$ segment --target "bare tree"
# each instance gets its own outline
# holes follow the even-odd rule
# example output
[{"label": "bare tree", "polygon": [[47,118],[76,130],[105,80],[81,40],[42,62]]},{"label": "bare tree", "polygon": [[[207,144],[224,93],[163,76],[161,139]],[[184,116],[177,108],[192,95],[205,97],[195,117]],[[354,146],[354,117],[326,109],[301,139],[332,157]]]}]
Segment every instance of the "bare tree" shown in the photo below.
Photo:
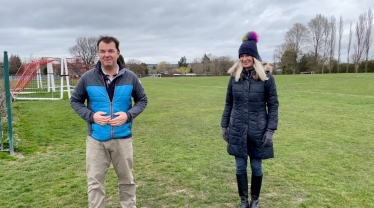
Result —
[{"label": "bare tree", "polygon": [[294,75],[296,71],[298,58],[301,57],[302,53],[303,50],[306,45],[309,38],[309,32],[307,28],[303,24],[299,23],[295,23],[291,29],[287,32],[284,39],[287,46],[292,49],[295,53],[295,64],[293,68],[293,73]]},{"label": "bare tree", "polygon": [[308,22],[308,27],[311,33],[312,38],[313,50],[314,59],[316,66],[315,66],[317,69],[320,60],[320,56],[324,41],[324,30],[328,22],[328,19],[322,15],[321,14],[317,14],[315,18],[314,18]]},{"label": "bare tree", "polygon": [[129,64],[141,64],[141,61],[136,59],[130,59],[128,60],[126,65]]},{"label": "bare tree", "polygon": [[322,74],[324,73],[324,69],[326,62],[328,59],[330,52],[330,47],[331,35],[330,37],[331,31],[330,22],[328,21],[323,23],[323,41],[322,46],[321,63],[323,64],[322,67]]},{"label": "bare tree", "polygon": [[194,73],[199,74],[203,74],[203,66],[201,62],[202,61],[199,61],[196,57],[193,62],[191,64],[191,68]]},{"label": "bare tree", "polygon": [[333,62],[335,51],[336,33],[336,20],[334,16],[331,17],[330,26],[331,33],[330,36],[330,41],[329,50],[330,48],[329,57],[329,73],[331,73],[333,66]]},{"label": "bare tree", "polygon": [[69,53],[72,55],[76,57],[80,57],[87,66],[93,66],[95,63],[96,58],[97,60],[98,52],[97,44],[98,38],[96,37],[90,37],[88,38],[84,37],[80,37],[76,39],[76,45],[73,46],[69,48]]},{"label": "bare tree", "polygon": [[[282,66],[281,68],[281,58],[283,51],[282,53],[282,49],[281,45],[276,45],[278,46],[275,46],[273,57],[274,61],[274,66],[276,71],[277,69],[281,70]],[[281,73],[283,72],[282,70]]]},{"label": "bare tree", "polygon": [[350,22],[350,28],[349,39],[347,51],[347,60],[346,73],[348,73],[349,66],[350,60],[350,50],[351,46],[352,34],[352,22]]},{"label": "bare tree", "polygon": [[367,13],[366,29],[365,40],[364,39],[365,47],[365,73],[367,73],[367,69],[369,56],[369,52],[372,41],[372,37],[371,36],[373,20],[373,15],[371,11],[371,9],[370,7]]},{"label": "bare tree", "polygon": [[222,56],[220,57],[209,54],[208,57],[210,60],[210,66],[209,66],[211,74],[214,76],[228,75],[227,74],[228,69],[235,63],[233,62],[229,56]]},{"label": "bare tree", "polygon": [[220,62],[217,56],[211,56],[210,61],[210,71],[213,76],[221,75],[219,71],[219,63],[220,65],[219,61]]},{"label": "bare tree", "polygon": [[126,67],[130,70],[134,72],[134,73],[138,75],[140,74],[144,74],[142,75],[146,74],[146,64],[145,64],[140,61],[136,59],[129,59],[126,64]]},{"label": "bare tree", "polygon": [[29,55],[29,56],[24,58],[23,63],[29,63],[34,61],[37,60],[42,59],[38,57],[35,57],[32,53],[30,54]]},{"label": "bare tree", "polygon": [[282,55],[284,52],[284,44],[280,45],[277,45],[274,50],[274,55],[277,62],[278,60],[278,63],[281,59]]},{"label": "bare tree", "polygon": [[337,73],[339,73],[340,69],[340,65],[341,49],[341,43],[343,31],[343,21],[342,16],[340,16],[339,29],[339,35],[338,50],[338,54]]},{"label": "bare tree", "polygon": [[273,67],[274,67],[273,71],[274,69],[273,74],[276,74],[277,66],[277,61],[276,63],[277,58],[275,52],[273,55]]},{"label": "bare tree", "polygon": [[354,53],[352,56],[353,64],[354,62],[355,73],[358,73],[359,67],[359,65],[363,58],[364,52],[366,47],[365,45],[366,29],[366,21],[367,19],[366,12],[359,16],[359,19],[356,24],[355,37],[354,49]]},{"label": "bare tree", "polygon": [[235,63],[233,62],[235,61],[231,60],[230,56],[222,56],[218,57],[213,57],[212,63],[214,63],[214,71],[213,75],[227,75],[227,72],[230,67]]},{"label": "bare tree", "polygon": [[157,66],[156,71],[158,73],[162,73],[171,71],[173,67],[172,66],[169,62],[165,61],[161,61]]}]

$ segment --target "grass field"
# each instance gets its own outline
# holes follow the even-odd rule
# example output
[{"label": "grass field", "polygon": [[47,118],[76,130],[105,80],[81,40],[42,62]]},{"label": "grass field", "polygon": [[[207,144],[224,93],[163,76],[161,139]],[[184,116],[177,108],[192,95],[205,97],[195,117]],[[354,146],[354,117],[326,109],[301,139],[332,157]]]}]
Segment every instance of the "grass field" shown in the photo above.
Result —
[{"label": "grass field", "polygon": [[[262,207],[363,207],[374,207],[374,78],[374,74],[327,74],[323,75],[290,75],[276,76],[276,80],[280,104],[278,130],[274,135],[275,158],[263,161],[264,174],[263,188],[260,199]],[[236,185],[234,157],[227,155],[225,143],[220,134],[220,123],[228,77],[182,77],[178,78],[141,79],[149,99],[149,106],[134,122],[134,170],[137,186],[137,206],[157,208],[168,207],[185,207],[204,208],[237,207],[239,200]],[[65,99],[60,101],[18,101],[13,103],[14,125],[17,140],[16,158],[0,152],[0,207],[44,207],[65,207],[70,208],[87,207],[85,163],[85,144],[86,124],[70,109],[69,100]],[[119,207],[115,172],[111,167],[106,178],[107,207]]]}]

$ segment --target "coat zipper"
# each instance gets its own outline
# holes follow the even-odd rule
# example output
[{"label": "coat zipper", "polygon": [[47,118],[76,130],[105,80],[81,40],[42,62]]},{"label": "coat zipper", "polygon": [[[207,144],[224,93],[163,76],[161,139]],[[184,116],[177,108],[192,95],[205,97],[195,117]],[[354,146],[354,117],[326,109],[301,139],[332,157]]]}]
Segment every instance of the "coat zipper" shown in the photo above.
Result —
[{"label": "coat zipper", "polygon": [[[110,102],[110,115],[112,119],[113,117],[113,103],[110,99],[108,92],[107,93],[107,97]],[[111,128],[110,132],[111,138],[114,138],[114,128],[112,125]],[[103,75],[101,75],[102,77],[103,82],[106,89],[107,91],[108,85],[109,84],[107,84],[105,79],[104,79]],[[116,88],[116,84],[114,87],[114,89],[112,101],[114,98]]]},{"label": "coat zipper", "polygon": [[[112,101],[110,101],[110,109],[111,117],[112,119],[114,115],[113,114],[113,101],[115,97],[116,91],[116,84],[115,82],[114,90],[113,94]],[[111,135],[113,139],[114,137],[114,128],[115,127],[111,126]]]}]

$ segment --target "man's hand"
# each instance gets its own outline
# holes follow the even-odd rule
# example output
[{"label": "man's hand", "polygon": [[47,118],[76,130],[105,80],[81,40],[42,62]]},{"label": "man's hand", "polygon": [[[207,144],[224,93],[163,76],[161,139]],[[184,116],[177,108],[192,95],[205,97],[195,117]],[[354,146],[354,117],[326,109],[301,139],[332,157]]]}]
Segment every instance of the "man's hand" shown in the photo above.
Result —
[{"label": "man's hand", "polygon": [[109,120],[110,122],[111,117],[109,116],[104,116],[107,114],[104,112],[100,111],[95,113],[94,114],[93,118],[95,123],[100,125],[104,125],[108,124]]},{"label": "man's hand", "polygon": [[272,144],[273,142],[273,135],[274,131],[270,129],[267,129],[263,136],[262,142],[263,142],[262,146],[268,146]]},{"label": "man's hand", "polygon": [[113,114],[117,116],[117,117],[113,119],[110,119],[108,123],[112,126],[120,126],[127,122],[128,118],[126,113],[124,112],[118,112]]},{"label": "man's hand", "polygon": [[228,129],[226,128],[222,128],[222,136],[224,140],[228,143]]}]

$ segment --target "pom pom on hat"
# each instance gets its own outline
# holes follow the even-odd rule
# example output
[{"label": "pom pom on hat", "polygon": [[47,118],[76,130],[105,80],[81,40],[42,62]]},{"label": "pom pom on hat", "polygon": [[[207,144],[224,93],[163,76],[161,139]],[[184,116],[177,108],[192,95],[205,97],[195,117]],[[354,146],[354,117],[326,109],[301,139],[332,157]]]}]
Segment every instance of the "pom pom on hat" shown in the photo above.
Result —
[{"label": "pom pom on hat", "polygon": [[243,38],[242,40],[243,42],[252,40],[256,42],[257,44],[258,40],[258,36],[256,32],[252,31],[247,33],[246,33]]},{"label": "pom pom on hat", "polygon": [[242,41],[243,41],[238,51],[240,57],[241,54],[247,54],[255,58],[260,61],[261,61],[261,59],[257,49],[258,36],[256,32],[252,31],[251,31],[247,33],[246,33],[243,38]]}]

